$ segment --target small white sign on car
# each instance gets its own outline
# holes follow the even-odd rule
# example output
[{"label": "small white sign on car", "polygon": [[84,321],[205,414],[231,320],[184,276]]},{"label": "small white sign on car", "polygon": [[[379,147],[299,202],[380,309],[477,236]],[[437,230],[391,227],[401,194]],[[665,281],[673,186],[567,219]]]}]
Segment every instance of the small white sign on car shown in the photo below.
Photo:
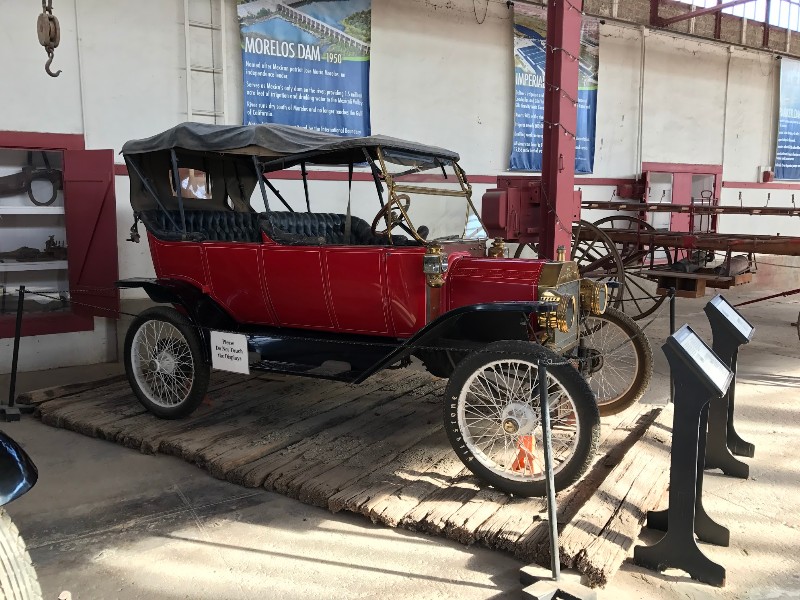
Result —
[{"label": "small white sign on car", "polygon": [[212,360],[212,367],[215,369],[249,375],[249,359],[246,335],[221,332],[212,330],[210,339]]}]

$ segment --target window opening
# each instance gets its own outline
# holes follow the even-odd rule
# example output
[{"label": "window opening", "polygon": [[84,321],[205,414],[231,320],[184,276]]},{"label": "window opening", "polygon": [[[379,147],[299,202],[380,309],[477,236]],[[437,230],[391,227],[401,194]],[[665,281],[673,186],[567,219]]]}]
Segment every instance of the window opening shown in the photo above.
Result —
[{"label": "window opening", "polygon": [[[182,193],[185,198],[200,200],[208,200],[212,198],[211,189],[211,182],[208,173],[197,169],[189,168],[179,168],[178,170]],[[174,180],[170,173],[170,181],[172,193],[177,194],[174,183]]]}]

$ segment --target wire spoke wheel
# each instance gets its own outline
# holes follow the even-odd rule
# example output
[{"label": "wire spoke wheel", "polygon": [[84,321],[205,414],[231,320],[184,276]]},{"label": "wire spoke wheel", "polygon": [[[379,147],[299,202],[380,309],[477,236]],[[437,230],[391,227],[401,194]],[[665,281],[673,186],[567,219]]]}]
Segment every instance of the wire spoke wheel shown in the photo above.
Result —
[{"label": "wire spoke wheel", "polygon": [[[529,362],[514,360],[500,360],[488,364],[474,372],[462,390],[458,409],[459,428],[465,432],[465,441],[471,453],[486,467],[500,473],[505,477],[524,481],[544,478],[544,466],[542,459],[541,407],[539,401],[539,379],[537,366]],[[553,469],[557,473],[573,454],[577,443],[577,432],[580,427],[572,400],[562,386],[548,373],[547,382],[552,421]]]},{"label": "wire spoke wheel", "polygon": [[164,418],[175,418],[190,413],[201,401],[208,384],[209,369],[203,358],[200,336],[195,328],[177,311],[162,307],[157,307],[143,312],[133,321],[126,337],[125,350],[125,363],[129,381],[139,400],[153,413]]},{"label": "wire spoke wheel", "polygon": [[670,268],[673,260],[669,250],[662,246],[649,243],[647,234],[655,231],[654,227],[642,219],[626,215],[615,215],[595,221],[594,226],[603,230],[610,239],[614,241],[616,232],[627,234],[634,232],[642,234],[642,239],[634,242],[628,241],[616,241],[614,244],[620,255],[625,274],[625,284],[619,291],[620,303],[614,307],[619,308],[632,319],[637,320],[647,317],[657,310],[667,298],[666,292],[659,291],[657,284],[645,272],[655,268]]},{"label": "wire spoke wheel", "polygon": [[168,322],[151,320],[142,325],[136,332],[133,342],[133,372],[141,389],[154,404],[169,408],[184,402],[191,390],[194,373],[194,366],[188,342],[175,326]]},{"label": "wire spoke wheel", "polygon": [[[539,391],[539,359],[563,362],[562,358],[539,346],[524,342],[496,342],[470,355],[457,365],[448,385],[445,412],[446,429],[454,448],[464,464],[485,481],[504,491],[525,496],[536,496],[545,494],[545,472]],[[556,489],[560,490],[575,482],[588,466],[596,444],[599,417],[594,399],[585,382],[571,366],[561,364],[547,368],[548,399],[551,422],[552,455]]]},{"label": "wire spoke wheel", "polygon": [[581,336],[587,350],[588,370],[587,380],[596,398],[601,416],[619,413],[633,404],[643,395],[647,388],[652,375],[652,351],[648,341],[642,330],[628,317],[619,311],[609,308],[603,315],[588,315],[581,321]]}]

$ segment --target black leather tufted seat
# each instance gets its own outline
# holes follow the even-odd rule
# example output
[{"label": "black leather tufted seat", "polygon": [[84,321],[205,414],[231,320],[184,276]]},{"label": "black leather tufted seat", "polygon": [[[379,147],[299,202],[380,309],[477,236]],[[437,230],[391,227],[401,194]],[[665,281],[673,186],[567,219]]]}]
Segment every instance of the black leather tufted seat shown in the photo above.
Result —
[{"label": "black leather tufted seat", "polygon": [[[333,213],[270,212],[264,216],[269,219],[269,224],[272,228],[271,233],[267,228],[267,233],[280,243],[299,244],[346,244],[345,231],[346,215]],[[349,243],[353,245],[388,245],[388,239],[384,236],[373,235],[369,224],[360,217],[351,216],[351,235]],[[415,243],[402,236],[394,235],[392,239],[394,245],[405,245]]]},{"label": "black leather tufted seat", "polygon": [[[330,213],[273,212],[267,213],[245,213],[229,211],[211,211],[185,210],[187,239],[193,241],[261,242],[261,230],[280,244],[308,245],[345,244],[345,229],[346,215]],[[142,211],[139,216],[147,229],[160,240],[175,241],[182,239],[180,211],[169,211],[169,216],[162,210]],[[373,235],[369,225],[363,219],[352,216],[350,245],[387,245],[387,237]],[[403,236],[392,235],[393,245],[416,245],[416,242]]]},{"label": "black leather tufted seat", "polygon": [[[193,241],[219,241],[262,242],[260,220],[261,216],[257,213],[247,213],[228,211],[214,211],[184,210],[186,224],[187,238]],[[182,235],[180,211],[169,211],[170,219],[164,211],[158,210],[140,212],[140,217],[147,229],[160,239],[169,240],[180,240]]]}]

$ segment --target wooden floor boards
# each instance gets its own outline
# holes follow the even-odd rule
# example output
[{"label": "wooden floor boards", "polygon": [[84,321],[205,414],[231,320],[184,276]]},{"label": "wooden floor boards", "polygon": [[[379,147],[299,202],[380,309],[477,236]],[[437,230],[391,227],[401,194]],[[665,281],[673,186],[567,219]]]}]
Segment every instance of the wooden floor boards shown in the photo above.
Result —
[{"label": "wooden floor boards", "polygon": [[[58,387],[29,394],[43,423],[114,442],[147,453],[170,454],[199,465],[215,477],[248,487],[263,487],[335,512],[343,510],[361,514],[378,523],[444,536],[468,545],[475,543],[511,552],[526,560],[544,562],[548,559],[545,502],[540,498],[513,498],[484,485],[466,469],[453,452],[442,427],[441,397],[445,382],[412,370],[382,371],[360,385],[272,375],[238,376],[214,371],[208,393],[199,409],[189,418],[170,422],[153,417],[137,402],[124,378],[111,378],[92,385]],[[645,504],[657,501],[665,481],[659,467],[663,452],[660,448],[633,461],[628,451],[641,438],[651,446],[655,437],[646,433],[659,412],[640,407],[604,420],[598,460],[583,483],[559,494],[559,522],[564,529],[565,563],[580,568],[602,583],[615,571],[628,550],[614,540],[628,538],[641,522],[641,512],[653,506],[634,506],[634,515],[622,514],[607,503],[597,506],[597,488],[609,499],[609,491],[638,477],[630,492],[618,501]]]}]

